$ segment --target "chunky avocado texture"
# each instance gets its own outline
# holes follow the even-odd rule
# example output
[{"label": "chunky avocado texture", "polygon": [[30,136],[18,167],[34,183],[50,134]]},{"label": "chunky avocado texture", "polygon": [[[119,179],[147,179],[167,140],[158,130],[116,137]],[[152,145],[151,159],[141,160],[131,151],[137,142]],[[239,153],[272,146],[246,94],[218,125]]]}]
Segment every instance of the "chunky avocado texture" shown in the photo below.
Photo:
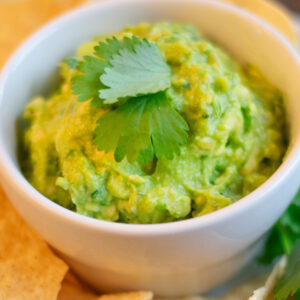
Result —
[{"label": "chunky avocado texture", "polygon": [[[132,223],[154,223],[167,222],[201,216],[223,208],[235,202],[255,189],[270,177],[281,163],[287,147],[285,114],[281,92],[271,85],[254,66],[242,66],[225,51],[198,32],[193,26],[163,22],[165,23],[145,24],[126,28],[121,32],[114,34],[119,38],[133,35],[144,37],[158,45],[172,70],[172,86],[168,91],[173,106],[188,122],[190,129],[188,144],[181,147],[181,153],[170,160],[165,159],[155,160],[143,165],[138,162],[130,163],[125,159],[119,163],[115,161],[113,153],[99,152],[93,142],[97,118],[113,107],[97,108],[91,107],[89,102],[79,102],[76,95],[72,94],[71,79],[75,71],[64,62],[60,62],[61,83],[50,97],[35,97],[25,108],[23,117],[27,126],[22,135],[20,145],[22,152],[21,164],[24,174],[36,189],[53,201],[80,214],[104,220]],[[93,53],[93,47],[110,36],[103,36],[81,46],[76,53],[79,58]]]}]

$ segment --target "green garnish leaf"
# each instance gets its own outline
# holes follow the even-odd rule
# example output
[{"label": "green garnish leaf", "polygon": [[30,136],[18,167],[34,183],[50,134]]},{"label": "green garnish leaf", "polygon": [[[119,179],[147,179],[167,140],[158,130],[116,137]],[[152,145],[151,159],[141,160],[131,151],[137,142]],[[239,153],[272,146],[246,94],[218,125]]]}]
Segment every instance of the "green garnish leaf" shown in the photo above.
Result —
[{"label": "green garnish leaf", "polygon": [[293,250],[289,256],[288,259],[288,263],[283,277],[279,282],[275,290],[275,300],[285,300],[294,295],[298,292],[299,294],[300,290],[300,239],[296,244]]},{"label": "green garnish leaf", "polygon": [[104,72],[104,68],[108,65],[105,61],[93,56],[85,56],[83,61],[79,62],[77,69],[82,74],[75,76],[72,80],[72,88],[73,94],[79,95],[77,99],[81,102],[86,101],[92,99],[91,104],[92,106],[101,107],[102,105],[102,101],[98,95],[99,91],[103,86],[99,79],[101,74]]},{"label": "green garnish leaf", "polygon": [[160,50],[156,44],[150,42],[145,39],[141,40],[135,37],[124,39],[124,49],[118,49],[119,53],[113,56],[109,61],[110,66],[106,67],[104,73],[100,78],[102,83],[109,88],[100,90],[100,98],[108,100],[129,97],[154,93],[165,90],[171,86],[171,69],[167,64]]},{"label": "green garnish leaf", "polygon": [[119,53],[119,51],[125,47],[123,43],[114,36],[110,39],[109,38],[104,42],[100,41],[98,45],[94,48],[94,54],[98,57],[103,59],[104,60],[109,61],[115,55]]},{"label": "green garnish leaf", "polygon": [[[105,87],[100,80],[100,76],[104,73],[104,69],[109,66],[109,60],[122,49],[126,46],[114,36],[112,39],[107,39],[106,42],[100,42],[94,49],[94,56],[85,56],[83,61],[77,64],[77,69],[80,74],[76,76],[72,79],[72,89],[74,94],[79,95],[78,100],[82,102],[92,99],[91,104],[92,106],[101,107],[104,101],[99,98],[99,90]],[[111,103],[118,101],[116,100],[110,101]]]},{"label": "green garnish leaf", "polygon": [[[90,105],[100,107],[103,103],[108,104],[116,103],[120,98],[132,97],[162,91],[170,87],[171,83],[171,69],[167,64],[160,50],[156,44],[150,42],[145,39],[140,39],[135,36],[130,37],[126,37],[121,41],[114,37],[98,44],[94,49],[94,56],[85,56],[83,61],[76,63],[79,74],[74,77],[72,81],[72,89],[74,94],[79,95],[78,100],[85,101],[92,100]],[[69,65],[73,65],[74,61],[69,61]]]},{"label": "green garnish leaf", "polygon": [[290,254],[296,243],[300,238],[300,189],[292,203],[287,210],[273,228],[266,243],[265,249],[264,253],[259,261],[265,264],[270,264],[278,257],[286,254]]},{"label": "green garnish leaf", "polygon": [[150,161],[155,156],[159,159],[163,158],[172,159],[175,154],[180,154],[180,146],[187,142],[189,126],[181,115],[171,106],[165,92],[159,92],[159,93],[147,95],[129,99],[126,103],[111,111],[103,115],[98,121],[98,125],[95,132],[96,136],[94,142],[97,146],[99,150],[103,150],[106,152],[114,151],[115,160],[119,162],[125,157],[131,162],[135,161],[137,158],[143,163]]},{"label": "green garnish leaf", "polygon": [[294,295],[297,300],[300,296],[300,189],[292,203],[273,228],[266,243],[264,254],[260,259],[261,263],[270,264],[277,258],[283,255],[287,255],[288,259],[288,264],[283,277],[278,284],[275,290],[275,300],[285,300]]}]

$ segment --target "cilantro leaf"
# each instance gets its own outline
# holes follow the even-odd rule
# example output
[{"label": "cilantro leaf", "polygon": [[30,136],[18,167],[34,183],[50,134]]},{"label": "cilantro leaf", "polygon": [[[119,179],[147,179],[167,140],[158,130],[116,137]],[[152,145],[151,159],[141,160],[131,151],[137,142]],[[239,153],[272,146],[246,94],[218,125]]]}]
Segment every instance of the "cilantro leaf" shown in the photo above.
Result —
[{"label": "cilantro leaf", "polygon": [[79,95],[77,99],[81,102],[86,101],[92,99],[91,106],[101,107],[102,101],[99,99],[98,92],[103,86],[99,79],[100,75],[104,72],[104,68],[108,65],[105,61],[93,56],[85,56],[83,61],[79,62],[77,69],[82,74],[75,76],[72,80],[72,88],[73,94]]},{"label": "cilantro leaf", "polygon": [[290,253],[298,240],[300,240],[300,189],[292,203],[287,210],[273,228],[266,242],[264,254],[259,258],[260,262],[266,264],[270,264],[278,257]]},{"label": "cilantro leaf", "polygon": [[119,98],[131,97],[143,94],[155,93],[167,89],[171,84],[171,71],[157,45],[149,42],[145,39],[142,40],[135,36],[129,37],[125,37],[122,42],[114,36],[112,38],[98,44],[94,49],[94,56],[85,56],[83,61],[79,62],[72,60],[67,61],[70,67],[74,67],[76,62],[78,73],[72,80],[72,89],[74,94],[79,95],[78,100],[85,101],[92,100],[90,105],[100,107],[103,103],[110,104],[117,102]]},{"label": "cilantro leaf", "polygon": [[146,38],[142,39],[138,38],[139,37],[132,35],[134,36],[128,37],[124,37],[123,42],[126,48],[131,51],[135,51],[134,48],[137,45],[141,45],[143,41],[149,43]]},{"label": "cilantro leaf", "polygon": [[109,61],[113,56],[114,55],[118,54],[121,49],[124,49],[125,46],[124,45],[121,41],[114,36],[110,39],[109,38],[104,42],[100,41],[98,45],[94,48],[94,54],[98,57],[103,59],[107,61]]},{"label": "cilantro leaf", "polygon": [[286,300],[291,296],[296,295],[297,300],[300,296],[300,189],[298,193],[290,206],[273,228],[266,243],[264,255],[260,259],[261,262],[268,264],[272,263],[277,256],[288,255],[288,264],[284,276],[278,284],[275,290],[275,300]]},{"label": "cilantro leaf", "polygon": [[180,146],[187,142],[189,126],[179,113],[175,109],[170,106],[169,101],[165,92],[159,92],[159,93],[147,95],[129,99],[126,103],[113,110],[106,113],[98,120],[98,125],[95,132],[96,136],[94,142],[97,146],[99,150],[103,150],[107,152],[114,151],[115,158],[119,163],[125,156],[131,163],[138,158],[143,164],[151,160],[156,156],[159,159],[163,158],[172,159],[175,154],[180,154]]},{"label": "cilantro leaf", "polygon": [[279,282],[275,290],[275,300],[285,300],[292,296],[296,294],[296,292],[300,293],[300,239],[296,244],[291,254],[290,255],[289,254],[287,267],[285,273],[283,277]]},{"label": "cilantro leaf", "polygon": [[109,61],[110,66],[106,67],[104,73],[100,78],[103,84],[109,88],[101,89],[99,94],[101,99],[115,99],[127,97],[133,97],[162,91],[170,87],[171,83],[171,69],[167,64],[160,50],[157,45],[146,40],[147,39],[141,40],[136,37],[124,38],[124,49],[119,49],[119,53],[114,55]]},{"label": "cilantro leaf", "polygon": [[[106,42],[100,42],[94,49],[94,56],[85,56],[83,61],[77,64],[77,70],[81,73],[73,78],[72,82],[72,86],[73,94],[79,95],[78,100],[82,102],[92,99],[91,104],[92,106],[101,107],[103,102],[99,97],[99,90],[105,87],[100,80],[100,76],[104,73],[104,69],[109,66],[108,61],[124,47],[121,41],[120,41],[115,37],[110,38],[112,39],[107,39]],[[111,104],[117,101],[116,99],[110,101]]]}]

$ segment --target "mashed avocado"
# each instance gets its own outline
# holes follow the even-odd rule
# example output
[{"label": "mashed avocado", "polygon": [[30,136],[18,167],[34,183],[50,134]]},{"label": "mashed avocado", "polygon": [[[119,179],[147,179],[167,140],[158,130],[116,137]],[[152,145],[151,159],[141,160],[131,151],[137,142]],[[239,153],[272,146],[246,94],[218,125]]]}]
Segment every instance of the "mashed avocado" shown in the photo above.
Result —
[{"label": "mashed avocado", "polygon": [[[135,35],[156,43],[164,54],[168,63],[172,69],[172,86],[169,92],[172,99],[172,104],[188,123],[191,131],[188,144],[181,147],[181,154],[176,156],[173,160],[159,159],[142,166],[139,162],[130,163],[125,159],[118,164],[114,159],[113,154],[98,151],[93,141],[97,119],[103,114],[104,110],[90,106],[88,102],[82,103],[77,100],[77,96],[72,94],[71,79],[75,71],[64,62],[60,64],[62,80],[56,92],[50,98],[36,97],[25,107],[24,116],[27,126],[22,138],[22,168],[29,181],[43,194],[57,203],[81,214],[100,219],[132,223],[152,223],[165,222],[203,215],[223,208],[251,192],[265,181],[279,166],[286,150],[285,117],[281,93],[267,82],[253,66],[243,68],[222,49],[213,44],[195,30],[192,26],[167,23],[158,23],[153,25],[145,24],[127,28],[115,36],[120,37]],[[100,40],[104,40],[108,37],[101,37],[82,46],[77,53],[78,57],[93,53],[93,48]]]}]

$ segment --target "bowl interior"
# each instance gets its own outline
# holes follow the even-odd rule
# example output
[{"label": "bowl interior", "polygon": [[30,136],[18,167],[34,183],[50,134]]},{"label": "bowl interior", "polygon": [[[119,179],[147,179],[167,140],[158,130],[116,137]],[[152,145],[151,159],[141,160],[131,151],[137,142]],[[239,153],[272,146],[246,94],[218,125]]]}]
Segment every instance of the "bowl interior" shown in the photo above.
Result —
[{"label": "bowl interior", "polygon": [[[17,119],[22,113],[24,106],[33,96],[48,93],[56,82],[57,66],[62,59],[73,54],[78,46],[98,35],[112,33],[121,30],[124,26],[141,22],[152,22],[166,20],[193,24],[209,37],[222,45],[238,59],[243,63],[250,63],[256,65],[272,83],[280,88],[286,96],[286,104],[290,126],[291,146],[299,142],[300,118],[296,115],[300,108],[300,102],[298,98],[300,94],[300,86],[297,81],[300,76],[300,65],[295,50],[280,34],[275,32],[271,27],[248,13],[228,5],[210,0],[185,0],[145,1],[133,0],[127,1],[117,0],[92,4],[70,13],[52,23],[37,33],[18,50],[5,68],[0,79],[0,154],[7,168],[13,168],[15,172],[19,172],[16,154],[16,143],[15,124]],[[296,155],[296,147],[291,147],[292,152]],[[287,157],[286,161],[292,158],[291,153]]]}]

